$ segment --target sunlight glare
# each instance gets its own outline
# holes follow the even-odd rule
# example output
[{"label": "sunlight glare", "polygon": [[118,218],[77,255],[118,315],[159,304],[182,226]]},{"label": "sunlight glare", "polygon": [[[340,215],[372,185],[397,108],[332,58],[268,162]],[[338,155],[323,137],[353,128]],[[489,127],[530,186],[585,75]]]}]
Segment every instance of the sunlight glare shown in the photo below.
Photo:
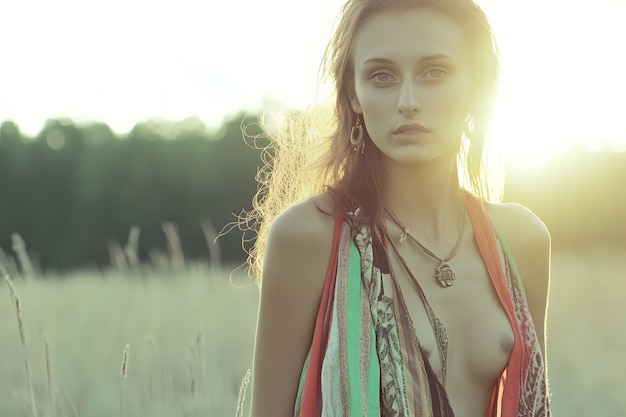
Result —
[{"label": "sunlight glare", "polygon": [[531,169],[574,147],[582,145],[588,148],[596,148],[610,142],[626,142],[626,130],[620,120],[626,109],[626,102],[618,97],[626,95],[626,83],[622,76],[626,71],[626,59],[623,51],[616,50],[615,39],[619,39],[619,32],[616,11],[626,7],[599,1],[592,8],[578,4],[543,4],[539,15],[535,7],[515,7],[511,5],[494,10],[494,21],[507,21],[509,25],[495,27],[501,50],[503,74],[493,129],[494,136],[508,166],[520,169]]}]

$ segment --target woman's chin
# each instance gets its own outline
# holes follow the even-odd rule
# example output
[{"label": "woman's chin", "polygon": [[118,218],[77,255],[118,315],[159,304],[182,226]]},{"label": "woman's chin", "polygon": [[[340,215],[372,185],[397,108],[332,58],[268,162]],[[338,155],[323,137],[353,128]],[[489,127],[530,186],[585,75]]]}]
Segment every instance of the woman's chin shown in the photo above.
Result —
[{"label": "woman's chin", "polygon": [[438,161],[448,163],[452,163],[456,156],[456,153],[447,152],[447,150],[435,150],[429,147],[421,146],[408,146],[401,149],[397,149],[392,152],[387,153],[383,153],[388,164],[407,165],[426,165]]}]

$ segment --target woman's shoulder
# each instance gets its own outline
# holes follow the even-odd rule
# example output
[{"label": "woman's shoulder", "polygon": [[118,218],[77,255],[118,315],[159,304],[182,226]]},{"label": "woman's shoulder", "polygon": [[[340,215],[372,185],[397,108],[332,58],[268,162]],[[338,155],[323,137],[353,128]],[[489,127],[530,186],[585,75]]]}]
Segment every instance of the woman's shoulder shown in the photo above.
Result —
[{"label": "woman's shoulder", "polygon": [[502,204],[485,204],[486,210],[501,239],[505,242],[524,286],[530,310],[535,321],[535,325],[539,330],[544,318],[550,274],[551,240],[549,231],[543,222],[529,209],[522,205],[514,203],[506,203]]},{"label": "woman's shoulder", "polygon": [[311,290],[321,289],[331,253],[334,228],[334,206],[330,195],[323,193],[309,198],[291,206],[279,215],[271,224],[267,240],[264,261],[263,281],[271,280],[289,287],[293,285],[301,285]]},{"label": "woman's shoulder", "polygon": [[550,234],[548,229],[542,220],[528,208],[518,203],[485,203],[484,205],[485,209],[496,229],[501,235],[504,240],[511,245],[518,246],[534,245],[538,243],[550,242]]},{"label": "woman's shoulder", "polygon": [[291,206],[276,217],[270,228],[270,236],[281,242],[288,243],[300,242],[304,244],[308,244],[315,245],[332,239],[334,227],[334,206],[332,198],[329,193],[325,192],[308,198]]}]

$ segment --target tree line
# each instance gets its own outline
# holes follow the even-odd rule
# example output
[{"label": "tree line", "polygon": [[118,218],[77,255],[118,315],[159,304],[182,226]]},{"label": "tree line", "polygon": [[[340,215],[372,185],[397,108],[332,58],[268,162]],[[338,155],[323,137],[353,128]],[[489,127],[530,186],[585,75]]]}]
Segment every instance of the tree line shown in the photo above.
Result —
[{"label": "tree line", "polygon": [[[167,240],[163,225],[168,224],[176,227],[185,256],[190,259],[209,259],[207,237],[201,226],[208,221],[218,232],[233,221],[241,211],[250,209],[252,198],[256,191],[255,175],[261,164],[260,153],[242,138],[242,125],[247,125],[251,136],[261,133],[255,118],[242,113],[225,120],[220,128],[211,130],[194,118],[177,123],[151,121],[139,123],[127,135],[116,135],[106,124],[96,123],[80,126],[67,119],[49,120],[36,137],[24,137],[15,123],[6,120],[0,127],[0,245],[5,252],[11,252],[14,233],[19,233],[26,245],[27,251],[43,269],[67,270],[73,268],[109,265],[111,261],[110,244],[115,243],[122,245],[127,242],[131,228],[137,227],[140,232],[138,250],[139,259],[146,260],[152,250],[167,251]],[[222,262],[243,262],[242,233],[235,230],[219,238]]]},{"label": "tree line", "polygon": [[[195,118],[175,123],[152,121],[139,123],[127,134],[117,135],[105,123],[77,124],[68,119],[50,119],[36,137],[26,137],[13,121],[4,121],[0,126],[0,246],[5,253],[12,253],[16,232],[24,240],[27,250],[40,268],[60,270],[105,266],[111,264],[111,244],[125,244],[132,228],[139,232],[138,257],[146,261],[153,251],[167,251],[166,227],[177,229],[183,252],[188,259],[209,260],[206,224],[219,231],[233,222],[242,210],[249,210],[257,187],[255,176],[262,163],[259,151],[243,138],[242,127],[247,126],[247,137],[263,133],[256,123],[257,116],[240,113],[225,120],[218,129],[210,129]],[[626,245],[626,153],[577,150],[533,171],[509,173],[505,189],[505,201],[516,201],[529,207],[544,220],[551,232],[555,246],[562,247],[605,243]],[[246,260],[242,244],[242,233],[236,229],[219,238],[222,262],[240,264]]]}]

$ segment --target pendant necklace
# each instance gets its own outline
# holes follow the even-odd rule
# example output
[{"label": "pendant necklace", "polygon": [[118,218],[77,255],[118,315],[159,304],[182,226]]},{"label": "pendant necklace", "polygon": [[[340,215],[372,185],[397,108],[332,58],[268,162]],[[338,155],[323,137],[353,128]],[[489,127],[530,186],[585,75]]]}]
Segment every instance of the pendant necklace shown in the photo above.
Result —
[{"label": "pendant necklace", "polygon": [[460,246],[464,232],[466,217],[466,206],[464,200],[460,231],[455,245],[450,254],[445,258],[440,258],[420,242],[409,232],[409,228],[403,225],[392,211],[386,208],[385,210],[394,223],[403,230],[398,239],[398,243],[404,243],[408,237],[427,255],[434,260],[438,262],[438,264],[435,270],[435,277],[440,286],[444,288],[452,286],[456,278],[456,274],[448,262],[455,256]]}]

